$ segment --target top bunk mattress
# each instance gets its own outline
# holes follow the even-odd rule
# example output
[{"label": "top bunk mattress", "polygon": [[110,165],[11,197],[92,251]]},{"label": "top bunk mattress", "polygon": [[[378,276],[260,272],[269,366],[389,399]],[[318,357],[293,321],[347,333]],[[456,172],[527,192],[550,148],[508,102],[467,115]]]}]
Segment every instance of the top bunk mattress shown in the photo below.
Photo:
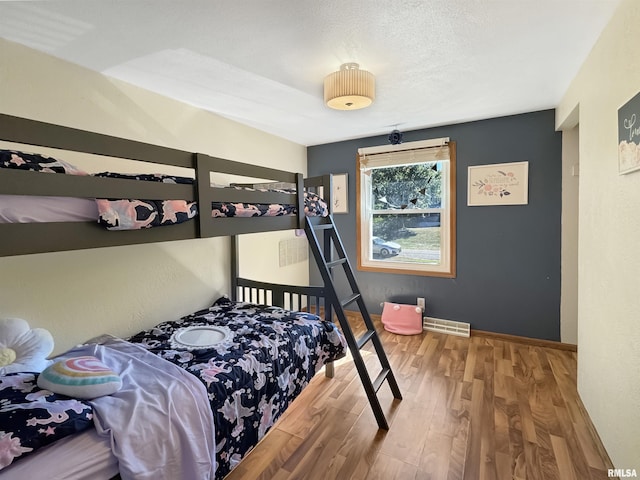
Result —
[{"label": "top bunk mattress", "polygon": [[98,208],[95,200],[82,198],[46,196],[39,197],[26,195],[0,195],[0,223],[33,223],[56,222],[83,222],[96,221],[99,215]]},{"label": "top bunk mattress", "polygon": [[[62,197],[23,195],[0,195],[0,223],[84,222],[95,221],[110,230],[133,230],[181,223],[193,218],[199,213],[197,202],[177,199],[167,200],[133,199],[111,199]],[[0,175],[2,168],[82,176],[89,174],[62,160],[37,154],[11,150],[0,150]],[[227,217],[292,216],[297,214],[297,207],[293,204],[268,203],[224,202],[211,202],[211,217]],[[124,174],[109,172],[102,172],[92,176],[132,180],[192,185],[195,181],[191,178],[157,174]],[[329,212],[326,202],[316,194],[304,191],[304,206],[305,216],[327,216]],[[255,189],[243,187],[225,187],[212,184],[212,188],[232,188],[250,191],[273,192],[288,194],[296,194],[295,189],[275,189],[259,188]]]}]

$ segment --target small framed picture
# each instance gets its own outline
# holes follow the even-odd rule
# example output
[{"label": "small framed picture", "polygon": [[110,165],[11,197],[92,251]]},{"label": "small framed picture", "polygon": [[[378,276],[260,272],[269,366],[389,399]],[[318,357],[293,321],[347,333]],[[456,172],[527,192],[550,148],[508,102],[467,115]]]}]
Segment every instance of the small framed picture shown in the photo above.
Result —
[{"label": "small framed picture", "polygon": [[348,213],[348,173],[342,173],[340,174],[333,174],[333,186],[332,199],[333,203],[332,208],[332,213],[337,214],[343,214]]}]

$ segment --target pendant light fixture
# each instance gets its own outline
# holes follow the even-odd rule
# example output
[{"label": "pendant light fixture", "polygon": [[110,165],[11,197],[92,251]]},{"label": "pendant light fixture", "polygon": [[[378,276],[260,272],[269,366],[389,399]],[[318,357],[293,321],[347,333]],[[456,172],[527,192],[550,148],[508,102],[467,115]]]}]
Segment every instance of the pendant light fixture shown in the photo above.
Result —
[{"label": "pendant light fixture", "polygon": [[372,104],[375,97],[375,77],[369,72],[364,70],[360,70],[358,63],[346,63],[340,66],[340,70],[329,74],[324,80],[324,99],[326,104],[331,108],[341,110],[354,110],[364,108]]}]

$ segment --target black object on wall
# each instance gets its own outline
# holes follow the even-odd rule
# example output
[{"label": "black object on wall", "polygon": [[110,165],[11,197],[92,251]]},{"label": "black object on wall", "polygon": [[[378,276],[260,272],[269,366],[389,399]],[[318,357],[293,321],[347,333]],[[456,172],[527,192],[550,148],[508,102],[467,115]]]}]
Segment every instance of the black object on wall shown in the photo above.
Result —
[{"label": "black object on wall", "polygon": [[[381,313],[380,302],[387,301],[416,304],[416,297],[426,297],[427,316],[470,323],[473,329],[560,341],[560,307],[562,144],[561,132],[555,132],[555,110],[536,112],[421,130],[404,132],[404,142],[449,136],[457,145],[457,277],[453,279],[372,272],[356,271],[357,281],[370,313]],[[356,160],[358,148],[389,144],[386,135],[308,147],[308,175],[313,176],[329,173],[348,173],[349,213],[334,217],[352,265],[356,265]],[[529,161],[529,203],[525,205],[467,207],[467,166]],[[310,277],[313,284],[321,281],[316,265],[310,265]]]}]

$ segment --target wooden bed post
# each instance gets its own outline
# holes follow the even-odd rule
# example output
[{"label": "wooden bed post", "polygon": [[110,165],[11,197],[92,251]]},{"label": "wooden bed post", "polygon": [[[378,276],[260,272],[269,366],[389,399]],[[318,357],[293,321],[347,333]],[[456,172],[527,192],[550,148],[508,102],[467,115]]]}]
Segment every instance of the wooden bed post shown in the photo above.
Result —
[{"label": "wooden bed post", "polygon": [[297,173],[296,176],[297,208],[297,229],[304,229],[305,227],[306,216],[304,208],[305,208],[304,188],[304,179],[302,173]]},{"label": "wooden bed post", "polygon": [[239,241],[237,235],[232,235],[230,238],[231,245],[230,246],[230,269],[231,287],[231,291],[230,295],[232,300],[237,300],[238,294],[239,263],[238,246]]}]

